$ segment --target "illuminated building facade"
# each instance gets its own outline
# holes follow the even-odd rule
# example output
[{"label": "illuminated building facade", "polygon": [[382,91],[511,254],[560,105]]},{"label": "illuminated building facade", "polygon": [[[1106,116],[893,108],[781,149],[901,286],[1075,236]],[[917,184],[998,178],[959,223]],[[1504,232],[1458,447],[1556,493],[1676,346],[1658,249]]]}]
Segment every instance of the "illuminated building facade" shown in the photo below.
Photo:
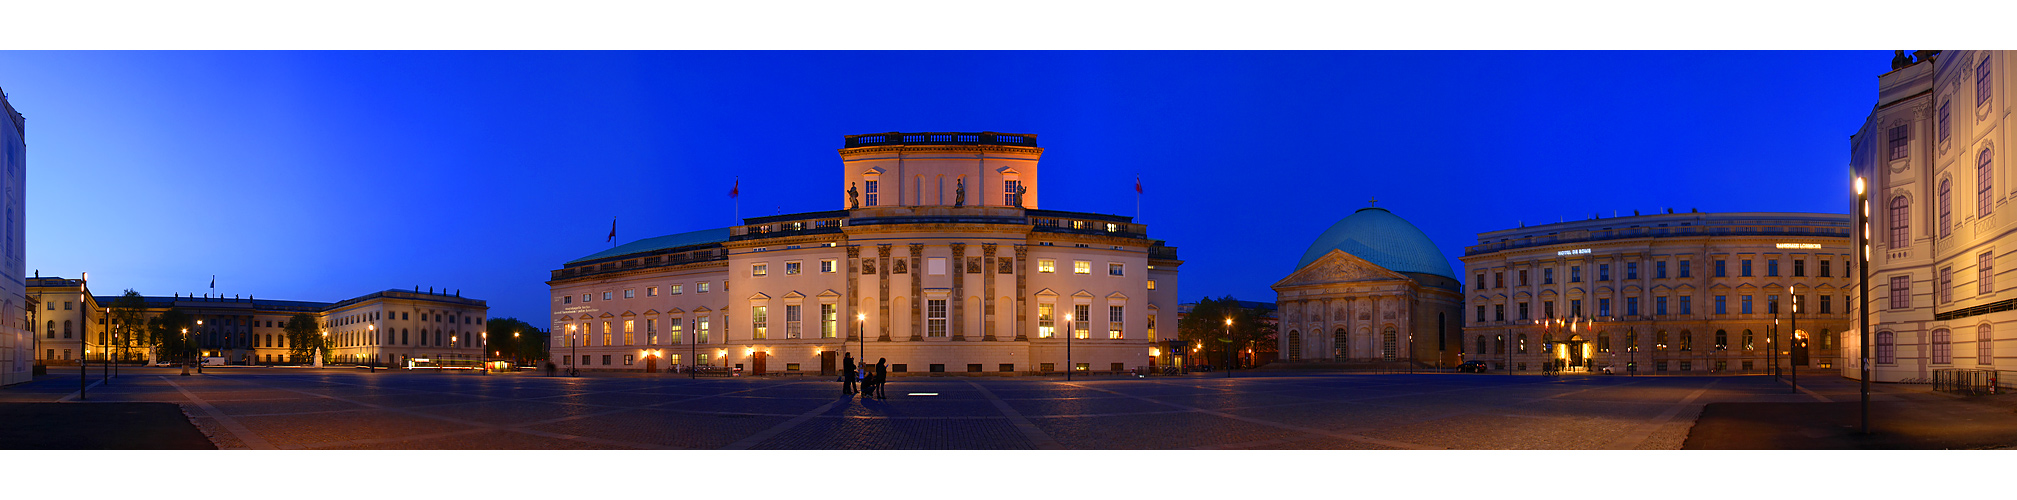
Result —
[{"label": "illuminated building facade", "polygon": [[[1892,70],[1878,77],[1878,103],[1851,140],[1851,169],[1868,182],[1870,225],[1869,300],[1855,303],[1871,307],[1871,380],[1891,382],[1927,382],[1940,369],[2017,369],[2017,299],[2017,279],[2001,278],[1998,271],[2017,269],[2009,255],[2017,243],[2017,207],[2008,206],[2017,195],[2017,169],[2012,168],[2011,98],[2017,89],[2010,80],[2011,51],[1920,51],[1910,55],[1901,52],[1893,59]],[[1860,351],[1844,352],[1843,375],[1859,378]],[[1848,335],[1845,344],[1857,348],[1860,336]],[[1846,190],[1847,185],[1823,184]]]},{"label": "illuminated building facade", "polygon": [[[296,314],[310,314],[330,342],[324,363],[343,364],[377,363],[382,366],[400,366],[410,359],[448,359],[473,360],[481,358],[487,307],[484,301],[429,291],[385,290],[334,303],[243,298],[175,296],[143,296],[143,322],[174,308],[188,316],[187,331],[200,356],[223,358],[228,364],[309,364],[313,359],[291,359],[284,326]],[[49,365],[74,364],[88,353],[94,363],[108,355],[127,362],[175,360],[174,353],[153,353],[138,340],[124,337],[112,309],[120,296],[92,296],[85,280],[49,277],[29,278],[29,294],[40,301],[41,350],[33,354]]]},{"label": "illuminated building facade", "polygon": [[1272,286],[1277,293],[1279,362],[1409,361],[1431,366],[1450,366],[1457,362],[1463,289],[1444,255],[1421,230],[1385,209],[1371,207],[1358,210],[1321,234],[1303,256],[1295,271]]},{"label": "illuminated building facade", "polygon": [[25,120],[10,103],[4,92],[0,92],[0,147],[0,169],[4,169],[4,175],[0,175],[0,205],[5,211],[4,227],[0,230],[0,272],[0,385],[27,382],[32,376],[35,340],[30,333],[32,304],[26,293],[25,240],[25,187],[26,171]]},{"label": "illuminated building facade", "polygon": [[886,357],[896,373],[995,374],[1120,371],[1150,364],[1153,339],[1175,338],[1178,265],[1174,248],[1147,237],[1146,227],[1124,216],[1038,209],[1040,154],[1036,135],[983,132],[891,133],[846,136],[840,149],[842,210],[746,218],[741,225],[649,238],[572,260],[551,272],[552,354],[559,365],[589,370],[661,370],[671,367],[741,368],[747,373],[832,373],[846,352],[868,363]]},{"label": "illuminated building facade", "polygon": [[[1850,220],[1846,215],[1794,213],[1670,213],[1594,219],[1481,233],[1462,259],[1470,279],[1466,293],[1463,359],[1489,362],[1495,370],[1540,371],[1550,362],[1565,370],[1601,370],[1608,367],[1618,373],[1661,374],[1756,373],[1769,370],[1773,363],[1829,367],[1840,352],[1839,334],[1850,327],[1849,294],[1853,285]],[[1800,306],[1796,334],[1792,317],[1795,300]],[[1775,322],[1784,336],[1771,337]]]}]

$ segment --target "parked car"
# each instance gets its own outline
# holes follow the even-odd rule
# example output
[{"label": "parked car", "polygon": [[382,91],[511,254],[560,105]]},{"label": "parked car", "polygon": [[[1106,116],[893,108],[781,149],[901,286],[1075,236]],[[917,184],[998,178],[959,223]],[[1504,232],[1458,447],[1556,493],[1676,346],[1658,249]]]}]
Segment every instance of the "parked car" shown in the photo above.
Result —
[{"label": "parked car", "polygon": [[1464,362],[1457,367],[1457,371],[1461,373],[1485,373],[1489,368],[1486,362],[1474,360]]}]

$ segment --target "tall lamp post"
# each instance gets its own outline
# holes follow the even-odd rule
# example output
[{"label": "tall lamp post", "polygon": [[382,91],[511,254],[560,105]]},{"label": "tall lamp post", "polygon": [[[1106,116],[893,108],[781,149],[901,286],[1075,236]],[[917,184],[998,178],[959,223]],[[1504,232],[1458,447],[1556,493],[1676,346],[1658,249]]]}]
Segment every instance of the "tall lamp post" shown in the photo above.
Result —
[{"label": "tall lamp post", "polygon": [[862,355],[861,362],[866,362],[865,341],[865,313],[857,313],[857,326],[858,350]]},{"label": "tall lamp post", "polygon": [[[376,364],[378,364],[378,354],[374,352],[371,357],[371,359],[367,366],[369,372],[375,373]],[[375,333],[375,324],[371,324],[367,326],[373,344],[378,344],[378,340]]]},{"label": "tall lamp post", "polygon": [[1233,378],[1232,362],[1231,358],[1234,347],[1232,343],[1232,339],[1230,329],[1233,323],[1233,319],[1229,317],[1225,320],[1226,328],[1226,337],[1224,341],[1227,345],[1226,353],[1226,363],[1227,361],[1226,372],[1227,378]]},{"label": "tall lamp post", "polygon": [[[1798,342],[1801,335],[1797,325],[1797,317],[1800,310],[1800,297],[1797,293],[1793,293],[1790,298],[1791,311],[1789,313],[1792,336],[1788,338],[1787,361],[1787,369],[1789,373],[1791,382],[1791,393],[1798,394],[1797,378],[1797,365],[1792,352],[1798,348]],[[1789,293],[1795,290],[1794,286],[1788,286]]]},{"label": "tall lamp post", "polygon": [[578,346],[579,342],[575,338],[576,325],[569,324],[567,337],[570,350],[570,356],[568,359],[568,364],[569,376],[578,376],[578,368],[575,364],[578,359]]},{"label": "tall lamp post", "polygon": [[181,376],[189,376],[189,366],[187,354],[188,348],[188,328],[185,327],[181,329],[183,343],[181,351],[183,362],[181,363],[182,367]]},{"label": "tall lamp post", "polygon": [[1069,313],[1064,316],[1067,329],[1066,335],[1067,339],[1067,381],[1072,380],[1073,371],[1075,371],[1075,366],[1072,356],[1072,338],[1075,334],[1076,326],[1073,322],[1073,316]]},{"label": "tall lamp post", "polygon": [[1869,382],[1870,378],[1869,359],[1869,332],[1870,326],[1868,291],[1868,267],[1870,251],[1869,234],[1869,206],[1865,179],[1859,176],[1854,183],[1859,220],[1858,285],[1859,334],[1860,408],[1860,431],[1865,434],[1869,433]]},{"label": "tall lamp post", "polygon": [[512,359],[514,366],[514,371],[517,370],[516,366],[522,364],[523,360],[523,350],[520,344],[520,332],[514,331],[512,345],[514,348],[514,355]]},{"label": "tall lamp post", "polygon": [[[185,352],[194,351],[194,354],[201,354],[201,349],[189,342],[185,339]],[[198,332],[196,338],[201,338],[202,332],[203,320],[199,319],[196,322]],[[199,375],[203,373],[203,365],[199,358],[195,364]],[[186,328],[185,330],[185,337],[187,337]]]}]

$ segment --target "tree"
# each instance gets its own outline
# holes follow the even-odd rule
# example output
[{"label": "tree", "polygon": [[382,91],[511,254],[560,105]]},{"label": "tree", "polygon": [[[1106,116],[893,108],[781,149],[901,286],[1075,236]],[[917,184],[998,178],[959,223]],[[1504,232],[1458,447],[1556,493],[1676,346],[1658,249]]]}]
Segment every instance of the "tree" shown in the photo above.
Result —
[{"label": "tree", "polygon": [[149,346],[153,345],[147,338],[152,330],[147,327],[145,315],[146,302],[142,296],[132,289],[127,289],[122,296],[112,303],[109,314],[112,322],[112,332],[118,340],[120,345],[134,345]]},{"label": "tree", "polygon": [[[1251,348],[1257,353],[1273,351],[1276,333],[1275,324],[1262,320],[1266,313],[1263,309],[1242,307],[1233,296],[1217,299],[1201,298],[1178,324],[1179,338],[1188,345],[1201,349],[1190,355],[1200,364],[1224,366],[1241,351]],[[1232,319],[1229,337],[1226,319]]]},{"label": "tree", "polygon": [[311,359],[318,350],[326,352],[326,337],[322,336],[318,325],[313,315],[305,313],[296,313],[284,324],[284,335],[288,342],[288,357],[298,360]]},{"label": "tree", "polygon": [[147,321],[147,344],[156,348],[164,355],[178,359],[184,359],[193,344],[188,336],[194,334],[186,331],[191,327],[192,321],[188,315],[175,308],[171,308]]},{"label": "tree", "polygon": [[486,321],[486,332],[496,335],[490,338],[488,343],[492,352],[501,357],[514,360],[531,360],[544,359],[546,354],[547,331],[540,329],[533,325],[515,318],[492,318]]}]

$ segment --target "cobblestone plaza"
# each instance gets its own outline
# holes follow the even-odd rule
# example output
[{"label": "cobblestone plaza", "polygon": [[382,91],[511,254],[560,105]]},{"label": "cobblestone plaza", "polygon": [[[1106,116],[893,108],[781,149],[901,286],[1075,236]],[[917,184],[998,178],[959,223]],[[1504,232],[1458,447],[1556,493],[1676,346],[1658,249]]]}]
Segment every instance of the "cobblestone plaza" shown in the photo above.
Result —
[{"label": "cobblestone plaza", "polygon": [[[885,401],[840,397],[837,383],[821,378],[546,377],[538,375],[259,368],[208,369],[204,375],[183,377],[175,369],[129,369],[105,386],[94,369],[87,402],[176,402],[221,449],[1680,449],[1704,404],[1715,402],[1790,402],[1855,401],[1853,385],[1793,393],[1770,377],[1681,377],[1341,374],[1204,376],[1078,380],[944,377],[905,377],[892,380]],[[60,373],[0,390],[0,402],[75,401],[76,372]]]}]

